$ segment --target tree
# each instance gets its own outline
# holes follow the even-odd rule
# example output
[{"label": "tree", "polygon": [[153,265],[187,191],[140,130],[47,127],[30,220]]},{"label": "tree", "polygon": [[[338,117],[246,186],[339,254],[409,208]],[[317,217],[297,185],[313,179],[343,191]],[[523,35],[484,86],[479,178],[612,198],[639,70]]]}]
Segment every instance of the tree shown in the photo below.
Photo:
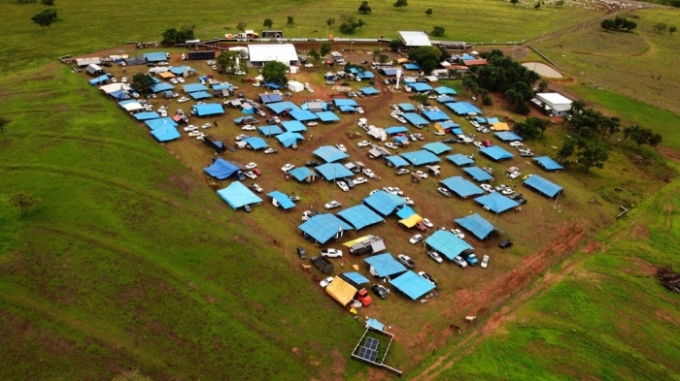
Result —
[{"label": "tree", "polygon": [[10,121],[10,120],[3,117],[0,117],[0,134],[4,134],[4,127],[11,122]]},{"label": "tree", "polygon": [[50,7],[55,5],[55,4],[54,0],[42,0],[41,3],[43,5]]},{"label": "tree", "polygon": [[339,29],[340,32],[346,34],[353,34],[355,31],[356,27],[354,23],[350,22],[342,22],[344,23],[340,24]]},{"label": "tree", "polygon": [[374,49],[372,53],[373,62],[377,62],[379,55],[380,57],[381,51],[378,49]]},{"label": "tree", "polygon": [[585,148],[578,152],[578,162],[585,172],[588,172],[590,168],[594,167],[599,168],[603,168],[604,164],[608,159],[608,152],[602,147],[593,143],[585,144]]},{"label": "tree", "polygon": [[192,26],[186,26],[179,30],[172,28],[168,29],[162,33],[162,44],[170,45],[184,43],[185,41],[194,39],[194,32]]},{"label": "tree", "polygon": [[441,61],[442,52],[439,48],[432,46],[427,47],[420,47],[413,49],[409,50],[408,56],[409,60],[418,64],[424,71],[429,72],[433,70],[437,63]]},{"label": "tree", "polygon": [[672,37],[672,34],[676,32],[677,32],[677,28],[674,24],[673,26],[670,26],[668,30],[669,32],[669,37]]},{"label": "tree", "polygon": [[414,100],[421,105],[425,105],[428,101],[428,96],[422,93],[418,93],[413,96],[413,98]]},{"label": "tree", "polygon": [[320,55],[316,48],[314,47],[312,47],[309,51],[308,55],[309,54],[315,61],[318,61],[320,59]]},{"label": "tree", "polygon": [[433,13],[433,12],[432,8],[428,8],[425,12],[428,17],[432,15]]},{"label": "tree", "polygon": [[389,56],[385,54],[380,54],[378,58],[380,63],[383,64],[387,63],[389,59]]},{"label": "tree", "polygon": [[328,18],[326,21],[328,27],[330,27],[335,24],[335,18]]},{"label": "tree", "polygon": [[577,113],[581,113],[585,108],[585,102],[580,100],[577,100],[572,102],[571,111],[573,114]]},{"label": "tree", "polygon": [[395,4],[394,2],[393,5],[393,6],[399,9],[403,9],[401,8],[404,7],[408,5],[408,1],[406,0],[396,0]]},{"label": "tree", "polygon": [[493,104],[493,100],[489,92],[485,90],[484,89],[485,93],[483,95],[482,100],[482,104],[486,106],[492,106]]},{"label": "tree", "polygon": [[9,202],[11,206],[19,208],[22,216],[35,208],[41,204],[42,200],[36,197],[32,194],[24,191],[19,192],[15,193],[9,198]]},{"label": "tree", "polygon": [[243,21],[242,21],[237,24],[236,29],[241,32],[245,32],[247,25],[247,23]]},{"label": "tree", "polygon": [[264,66],[262,70],[262,75],[265,82],[272,82],[281,85],[285,84],[287,81],[285,75],[288,70],[288,66],[281,62],[277,61],[268,61]]},{"label": "tree", "polygon": [[572,138],[565,140],[560,150],[558,151],[557,156],[558,161],[563,163],[566,160],[572,155],[575,149],[576,145],[576,139]]},{"label": "tree", "polygon": [[143,73],[138,73],[133,76],[132,81],[132,87],[139,92],[149,92],[155,84],[154,80],[149,74]]},{"label": "tree", "polygon": [[224,73],[235,71],[236,59],[239,55],[238,51],[225,50],[221,52],[221,53],[217,58],[217,64],[221,71]]},{"label": "tree", "polygon": [[514,6],[516,6],[519,2],[519,0],[510,0],[511,4]]},{"label": "tree", "polygon": [[534,6],[534,9],[539,10],[541,6],[541,4],[540,0],[538,0]]},{"label": "tree", "polygon": [[294,25],[294,17],[292,16],[287,16],[287,25]]},{"label": "tree", "polygon": [[33,22],[41,26],[42,29],[49,26],[56,20],[57,16],[56,11],[52,9],[45,9],[31,18]]},{"label": "tree", "polygon": [[660,34],[665,32],[668,28],[668,25],[664,23],[658,23],[654,25],[653,30],[658,33]]},{"label": "tree", "polygon": [[544,80],[541,80],[538,85],[538,92],[541,93],[545,92],[547,90],[548,86],[548,82]]},{"label": "tree", "polygon": [[394,52],[397,52],[402,46],[402,42],[398,39],[394,39],[390,41],[389,46],[390,50]]},{"label": "tree", "polygon": [[371,7],[368,5],[368,1],[362,1],[362,2],[358,10],[359,13],[366,14],[371,13],[372,11]]},{"label": "tree", "polygon": [[264,20],[263,25],[265,28],[270,29],[273,25],[273,21],[270,19],[268,18]]},{"label": "tree", "polygon": [[324,57],[332,51],[332,48],[331,43],[326,41],[327,42],[322,42],[320,46],[320,53],[321,57]]},{"label": "tree", "polygon": [[431,31],[431,35],[439,37],[439,36],[443,36],[445,32],[445,28],[444,28],[440,26],[435,26],[432,32]]}]

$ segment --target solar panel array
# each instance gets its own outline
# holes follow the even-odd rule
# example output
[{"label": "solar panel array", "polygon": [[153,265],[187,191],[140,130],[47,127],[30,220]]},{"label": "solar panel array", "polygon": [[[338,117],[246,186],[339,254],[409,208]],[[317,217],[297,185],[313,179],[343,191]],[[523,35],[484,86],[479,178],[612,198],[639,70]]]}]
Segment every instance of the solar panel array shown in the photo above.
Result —
[{"label": "solar panel array", "polygon": [[368,348],[372,350],[377,350],[378,344],[379,344],[379,340],[371,337],[368,337],[365,344],[364,343],[364,347]]},{"label": "solar panel array", "polygon": [[379,344],[379,340],[374,338],[368,337],[364,346],[359,348],[358,357],[368,361],[375,362],[377,358],[378,353],[377,348]]}]

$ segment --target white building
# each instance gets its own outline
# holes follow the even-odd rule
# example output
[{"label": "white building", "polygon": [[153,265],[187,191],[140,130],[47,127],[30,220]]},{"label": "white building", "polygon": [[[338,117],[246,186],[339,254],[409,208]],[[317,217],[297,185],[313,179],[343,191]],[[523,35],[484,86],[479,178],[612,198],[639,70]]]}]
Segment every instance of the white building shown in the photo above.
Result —
[{"label": "white building", "polygon": [[428,36],[425,32],[419,31],[397,31],[399,37],[404,45],[409,48],[414,47],[428,46],[432,46]]},{"label": "white building", "polygon": [[273,61],[279,61],[289,66],[298,63],[298,58],[296,50],[293,44],[249,44],[248,47],[250,58],[250,64],[257,66],[263,66],[266,62]]},{"label": "white building", "polygon": [[569,99],[558,93],[538,93],[535,98],[530,101],[539,108],[544,109],[546,113],[552,116],[566,116],[571,110],[572,104],[573,102]]}]

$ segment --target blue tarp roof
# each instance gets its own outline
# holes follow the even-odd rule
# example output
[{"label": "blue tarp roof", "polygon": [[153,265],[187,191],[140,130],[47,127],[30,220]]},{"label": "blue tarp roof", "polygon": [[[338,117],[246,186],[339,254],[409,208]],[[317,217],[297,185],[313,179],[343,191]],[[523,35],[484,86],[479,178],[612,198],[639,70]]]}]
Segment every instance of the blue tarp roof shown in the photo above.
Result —
[{"label": "blue tarp roof", "polygon": [[503,141],[520,141],[524,140],[520,136],[515,133],[511,131],[502,131],[500,132],[496,132],[495,135],[497,137]]},{"label": "blue tarp roof", "polygon": [[152,119],[160,118],[160,116],[157,112],[153,111],[149,112],[141,112],[134,114],[135,119],[141,121]]},{"label": "blue tarp roof", "polygon": [[360,92],[366,95],[374,95],[379,94],[379,91],[375,88],[371,86],[367,87],[364,87],[360,89]]},{"label": "blue tarp roof", "polygon": [[437,163],[441,160],[431,152],[426,150],[420,150],[418,151],[406,152],[399,154],[407,160],[412,164],[417,165],[423,165]]},{"label": "blue tarp roof", "polygon": [[127,100],[118,102],[118,105],[122,108],[124,108],[125,105],[132,103],[140,103],[136,100],[134,100],[130,99],[132,100]]},{"label": "blue tarp roof", "polygon": [[280,89],[281,87],[280,85],[272,82],[268,82],[263,86],[272,89]]},{"label": "blue tarp roof", "polygon": [[328,181],[350,177],[355,174],[343,165],[338,163],[327,163],[322,165],[315,168],[317,172],[318,172]]},{"label": "blue tarp roof", "polygon": [[406,63],[402,66],[407,70],[419,70],[420,68],[420,66],[414,63]]},{"label": "blue tarp roof", "polygon": [[322,112],[317,112],[316,114],[320,119],[323,122],[330,122],[339,121],[340,119],[337,115],[330,111],[326,111]]},{"label": "blue tarp roof", "polygon": [[257,150],[269,147],[266,141],[263,139],[259,137],[250,137],[243,140],[246,141],[248,145],[250,145],[253,150]]},{"label": "blue tarp roof", "polygon": [[463,135],[463,133],[462,129],[458,128],[452,128],[451,131],[452,134],[457,135]]},{"label": "blue tarp roof", "polygon": [[492,180],[494,178],[488,173],[480,168],[475,166],[475,167],[462,168],[467,173],[475,180],[479,182],[483,182]]},{"label": "blue tarp roof", "polygon": [[211,94],[205,91],[196,91],[198,92],[193,92],[189,93],[192,99],[197,100],[211,98],[212,96]]},{"label": "blue tarp roof", "polygon": [[299,141],[304,140],[304,138],[301,134],[297,133],[289,132],[285,132],[276,136],[277,140],[285,147],[288,148],[295,144]]},{"label": "blue tarp roof", "polygon": [[418,214],[409,206],[407,205],[403,207],[397,212],[397,216],[401,219],[405,219],[415,214]]},{"label": "blue tarp roof", "polygon": [[299,182],[306,181],[309,176],[312,175],[316,175],[314,171],[310,168],[306,167],[298,167],[289,171],[288,174],[289,174]]},{"label": "blue tarp roof", "polygon": [[342,275],[358,285],[361,285],[369,283],[369,280],[359,273],[357,272],[347,272],[342,274]]},{"label": "blue tarp roof", "polygon": [[349,155],[332,146],[323,146],[313,151],[313,154],[320,157],[322,159],[327,162],[333,162],[341,160],[349,157]]},{"label": "blue tarp roof", "polygon": [[500,122],[498,118],[496,117],[491,117],[487,118],[487,123],[490,124],[498,123]]},{"label": "blue tarp roof", "polygon": [[352,106],[338,106],[338,108],[341,112],[345,113],[356,112],[356,108]]},{"label": "blue tarp roof", "polygon": [[96,86],[109,80],[110,78],[109,79],[108,75],[102,75],[98,77],[90,80],[89,81],[90,85]]},{"label": "blue tarp roof", "polygon": [[499,146],[492,146],[490,147],[485,147],[478,150],[483,154],[496,161],[498,161],[512,158],[515,156]]},{"label": "blue tarp roof", "polygon": [[478,239],[483,240],[487,238],[496,228],[488,221],[476,213],[462,218],[455,219],[453,220],[465,229],[475,235]]},{"label": "blue tarp roof", "polygon": [[399,262],[389,253],[383,253],[385,254],[374,255],[363,260],[370,265],[374,270],[376,275],[381,278],[390,277],[407,271],[406,267],[405,267]]},{"label": "blue tarp roof", "polygon": [[380,214],[384,216],[390,215],[398,207],[407,203],[403,198],[389,193],[381,190],[369,196],[363,200],[364,203]]},{"label": "blue tarp roof", "polygon": [[409,85],[414,91],[418,92],[422,92],[432,90],[432,88],[430,85],[423,83],[416,82],[418,83],[413,83]]},{"label": "blue tarp roof", "polygon": [[350,106],[355,107],[359,106],[357,102],[352,99],[334,99],[333,101],[336,107],[344,106]]},{"label": "blue tarp roof", "polygon": [[401,167],[410,165],[405,159],[400,156],[394,155],[390,156],[385,157],[385,160],[389,161],[394,167]]},{"label": "blue tarp roof", "polygon": [[251,104],[247,103],[241,105],[242,109],[241,110],[242,113],[247,115],[251,115],[255,113],[255,109]]},{"label": "blue tarp roof", "polygon": [[474,248],[465,241],[449,231],[443,230],[438,230],[425,240],[426,244],[452,261],[457,256],[467,250],[473,250]]},{"label": "blue tarp roof", "polygon": [[158,62],[165,61],[168,59],[165,52],[151,52],[149,53],[145,53],[144,55],[147,61],[150,62]]},{"label": "blue tarp roof", "polygon": [[151,130],[153,130],[164,127],[172,127],[174,128],[178,126],[176,122],[171,118],[167,117],[163,118],[161,118],[146,120],[145,123]]},{"label": "blue tarp roof", "polygon": [[481,110],[480,110],[475,106],[467,102],[456,102],[454,103],[446,103],[445,105],[458,115],[465,115],[473,113],[481,114]]},{"label": "blue tarp roof", "polygon": [[154,93],[165,92],[163,91],[173,90],[174,88],[174,86],[170,84],[166,83],[158,83],[151,88],[151,91]]},{"label": "blue tarp roof", "polygon": [[433,284],[418,275],[414,272],[409,270],[395,279],[391,280],[390,284],[413,300],[417,300],[436,288]]},{"label": "blue tarp roof", "polygon": [[289,132],[296,132],[307,131],[307,128],[299,121],[284,121],[281,123],[284,129]]},{"label": "blue tarp roof", "polygon": [[169,70],[172,73],[176,75],[183,75],[185,71],[188,72],[194,72],[196,71],[192,68],[188,66],[182,65],[184,66],[174,67],[170,67]]},{"label": "blue tarp roof", "polygon": [[463,166],[473,164],[476,162],[474,160],[462,154],[456,154],[452,155],[446,156],[447,159],[453,163],[458,166]]},{"label": "blue tarp roof", "polygon": [[310,219],[299,226],[300,230],[321,244],[324,244],[336,235],[340,230],[347,231],[354,229],[351,226],[334,215],[326,213],[327,214],[319,214],[312,217]]},{"label": "blue tarp roof", "polygon": [[374,74],[372,72],[368,71],[363,71],[365,72],[360,72],[358,75],[359,78],[364,79],[371,79],[375,78]]},{"label": "blue tarp roof", "polygon": [[287,109],[296,110],[296,109],[300,109],[297,105],[291,102],[285,101],[287,102],[283,102],[269,103],[268,102],[267,107],[277,114],[281,113]]},{"label": "blue tarp roof", "polygon": [[367,226],[375,224],[384,221],[384,219],[366,206],[361,204],[342,210],[336,214],[352,225],[353,225],[356,230],[359,230]]},{"label": "blue tarp roof", "polygon": [[449,96],[444,96],[442,97],[438,97],[437,100],[441,103],[449,103],[458,101],[456,99],[456,98]]},{"label": "blue tarp roof", "polygon": [[437,155],[447,152],[453,149],[453,148],[449,146],[442,142],[438,141],[426,144],[421,147]]},{"label": "blue tarp roof", "polygon": [[460,59],[463,60],[472,60],[476,59],[475,57],[467,53],[464,53],[461,57]]},{"label": "blue tarp roof", "polygon": [[164,126],[155,129],[150,132],[159,142],[164,142],[173,140],[177,139],[181,137],[181,135],[178,130],[174,127],[168,125]]},{"label": "blue tarp roof", "polygon": [[235,210],[246,205],[257,204],[262,202],[262,199],[259,197],[240,182],[236,181],[225,188],[217,191],[217,194]]},{"label": "blue tarp roof", "polygon": [[487,209],[495,213],[501,213],[519,206],[520,204],[504,196],[497,192],[493,192],[484,196],[476,198],[475,201],[482,205]]},{"label": "blue tarp roof", "polygon": [[398,106],[401,110],[405,112],[414,111],[416,110],[416,108],[413,104],[409,103],[399,103]]},{"label": "blue tarp roof", "polygon": [[114,98],[123,100],[124,99],[130,99],[130,97],[128,93],[122,90],[119,90],[109,93],[109,97],[110,96]]},{"label": "blue tarp roof", "polygon": [[482,124],[486,124],[487,122],[486,118],[479,116],[478,116],[475,118],[478,123]]},{"label": "blue tarp roof", "polygon": [[283,193],[279,191],[274,191],[267,194],[271,197],[275,199],[276,199],[280,206],[285,210],[287,210],[295,207],[295,203],[294,202],[290,200],[290,197]]},{"label": "blue tarp roof", "polygon": [[[327,110],[328,108],[328,103],[323,101],[319,102],[313,102],[316,103],[321,103],[321,106],[322,110]],[[309,110],[309,103],[313,103],[311,102],[306,102],[302,104],[301,107],[304,110]]]},{"label": "blue tarp roof", "polygon": [[564,169],[563,168],[563,166],[562,166],[557,162],[551,158],[547,156],[543,156],[541,157],[537,157],[533,159],[534,161],[538,162],[540,166],[549,171],[558,170]]},{"label": "blue tarp roof", "polygon": [[259,96],[262,103],[265,104],[271,103],[280,102],[282,101],[282,97],[278,94],[262,94]]},{"label": "blue tarp roof", "polygon": [[452,121],[448,120],[446,121],[442,121],[438,123],[439,125],[440,126],[446,130],[449,129],[460,128],[460,125]]},{"label": "blue tarp roof", "polygon": [[417,113],[405,113],[401,115],[407,120],[414,125],[419,126],[425,125],[429,124],[429,122]]},{"label": "blue tarp roof", "polygon": [[551,198],[552,198],[559,194],[563,189],[562,187],[552,182],[537,175],[533,175],[524,180],[524,185],[529,186],[546,195]]},{"label": "blue tarp roof", "polygon": [[271,126],[264,126],[258,127],[258,130],[262,135],[267,136],[272,136],[277,135],[283,133],[283,131],[279,126],[273,125],[269,125]]},{"label": "blue tarp roof", "polygon": [[219,180],[223,180],[231,176],[231,175],[239,170],[239,167],[234,164],[227,161],[219,157],[213,164],[208,167],[205,167],[204,170],[207,174]]},{"label": "blue tarp roof", "polygon": [[442,86],[435,88],[434,91],[441,95],[457,95],[457,94],[456,90],[446,86]]},{"label": "blue tarp roof", "polygon": [[217,84],[213,84],[211,85],[213,90],[215,91],[228,90],[232,90],[232,86],[229,84],[224,83],[221,83]]},{"label": "blue tarp roof", "polygon": [[421,113],[428,119],[433,122],[444,121],[452,119],[447,115],[447,114],[442,111],[431,111],[425,110]]},{"label": "blue tarp roof", "polygon": [[395,126],[391,127],[385,128],[385,132],[390,135],[400,133],[405,133],[409,131],[409,130],[407,127],[403,126]]},{"label": "blue tarp roof", "polygon": [[376,319],[370,318],[366,320],[366,327],[369,328],[369,327],[379,331],[384,331],[385,329],[385,325]]},{"label": "blue tarp roof", "polygon": [[319,119],[319,117],[313,113],[307,110],[297,109],[296,110],[292,110],[289,115],[295,119],[299,121],[308,121],[315,120]]},{"label": "blue tarp roof", "polygon": [[184,91],[188,93],[200,91],[206,91],[209,89],[204,85],[199,83],[195,83],[193,84],[189,84],[183,85],[183,87]]},{"label": "blue tarp roof", "polygon": [[409,139],[407,137],[403,136],[398,136],[394,137],[394,139],[395,142],[404,143],[408,143]]},{"label": "blue tarp roof", "polygon": [[384,75],[387,76],[396,76],[397,72],[401,69],[391,68],[383,68],[385,69],[381,69]]},{"label": "blue tarp roof", "polygon": [[460,197],[465,198],[473,196],[478,195],[484,194],[484,191],[476,185],[460,176],[455,176],[447,178],[441,181],[442,184],[455,193]]},{"label": "blue tarp roof", "polygon": [[196,110],[196,115],[200,117],[205,116],[216,115],[225,113],[223,106],[220,104],[213,103],[211,104],[204,104],[196,105],[192,106],[192,109]]}]

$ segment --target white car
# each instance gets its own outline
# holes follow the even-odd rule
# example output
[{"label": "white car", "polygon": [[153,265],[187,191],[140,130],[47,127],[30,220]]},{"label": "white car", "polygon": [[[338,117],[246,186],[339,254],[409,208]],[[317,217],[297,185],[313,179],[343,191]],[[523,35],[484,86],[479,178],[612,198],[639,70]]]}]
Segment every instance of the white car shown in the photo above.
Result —
[{"label": "white car", "polygon": [[258,177],[255,173],[251,171],[246,171],[248,172],[244,172],[244,175],[250,179],[256,179]]},{"label": "white car", "polygon": [[249,136],[245,134],[241,134],[239,136],[238,134],[235,138],[234,137],[235,141],[240,141],[249,137]]},{"label": "white car", "polygon": [[459,229],[451,229],[451,233],[452,233],[458,237],[458,238],[463,239],[465,238],[465,234]]},{"label": "white car", "polygon": [[488,192],[493,192],[495,191],[491,185],[489,184],[483,183],[485,184],[481,184],[480,187],[481,188],[485,191]]},{"label": "white car", "polygon": [[506,195],[510,195],[514,193],[514,190],[512,188],[508,187],[501,190],[501,194]]},{"label": "white car", "polygon": [[335,278],[331,276],[326,278],[321,281],[320,281],[319,285],[323,288],[325,288],[329,285],[331,284],[334,279]]},{"label": "white car", "polygon": [[422,236],[421,234],[417,234],[415,235],[409,239],[409,242],[412,244],[416,244],[421,241],[423,237]]},{"label": "white car", "polygon": [[170,78],[169,82],[170,81],[172,84],[176,84],[179,82],[174,78]]},{"label": "white car", "polygon": [[438,192],[446,197],[451,197],[451,194],[448,189],[439,187],[437,190]]},{"label": "white car", "polygon": [[341,151],[343,152],[347,152],[346,148],[343,144],[339,143],[337,145],[336,143],[336,148]]},{"label": "white car", "polygon": [[312,216],[312,212],[308,210],[304,211],[301,218],[303,223],[309,220]]},{"label": "white car", "polygon": [[273,148],[269,147],[271,148],[267,148],[264,152],[266,154],[276,154],[277,152],[277,150]]},{"label": "white car", "polygon": [[370,145],[370,142],[369,142],[365,140],[360,142],[356,145],[361,148],[366,147]]},{"label": "white car", "polygon": [[367,182],[367,181],[368,180],[363,177],[358,177],[352,181],[356,185],[363,184]]},{"label": "white car", "polygon": [[434,132],[434,135],[439,136],[445,136],[445,132],[438,130]]},{"label": "white car", "polygon": [[177,100],[179,104],[180,103],[184,103],[190,100],[188,97],[182,97]]},{"label": "white car", "polygon": [[307,63],[304,65],[306,68],[310,68],[314,66],[312,63]]},{"label": "white car", "polygon": [[363,174],[372,179],[376,177],[376,176],[373,171],[367,168],[364,168],[362,171]]},{"label": "white car", "polygon": [[203,141],[205,136],[205,134],[203,133],[199,133],[201,134],[197,136],[196,139],[196,140]]},{"label": "white car", "polygon": [[188,133],[188,136],[193,137],[203,136],[205,135],[201,132],[195,130]]},{"label": "white car", "polygon": [[398,149],[398,146],[395,144],[390,142],[386,142],[388,143],[385,143],[385,145],[387,148],[394,149]]},{"label": "white car", "polygon": [[484,147],[483,143],[479,141],[476,141],[472,144],[478,148],[484,148]]},{"label": "white car", "polygon": [[414,201],[409,197],[402,197],[408,206],[409,205],[414,205]]},{"label": "white car", "polygon": [[257,167],[257,164],[255,162],[251,162],[246,165],[245,166],[246,169],[251,170]]},{"label": "white car", "polygon": [[356,107],[355,110],[358,114],[364,114],[364,111],[362,107]]},{"label": "white car", "polygon": [[509,143],[511,147],[521,147],[523,145],[522,142],[518,141],[513,141]]},{"label": "white car", "polygon": [[511,179],[515,179],[521,176],[521,173],[518,171],[516,171],[509,174],[509,178]]},{"label": "white car", "polygon": [[439,263],[443,263],[443,259],[441,257],[436,251],[428,251],[428,256],[436,262]]},{"label": "white car", "polygon": [[[308,121],[307,126],[316,126],[319,124],[316,122],[309,122]],[[279,122],[281,121],[277,122],[277,123],[281,123]]]},{"label": "white car", "polygon": [[194,131],[198,130],[198,127],[193,125],[188,125],[190,126],[184,127],[184,131],[187,132]]},{"label": "white car", "polygon": [[279,123],[281,123],[281,119],[277,116],[275,116],[271,119],[275,120],[273,121],[278,124]]},{"label": "white car", "polygon": [[323,257],[336,258],[341,258],[343,255],[342,251],[340,250],[329,248],[331,249],[327,249],[321,250],[321,256]]},{"label": "white car", "polygon": [[403,195],[403,191],[400,188],[396,187],[384,187],[383,190],[387,192],[392,194],[401,196]]},{"label": "white car", "polygon": [[489,257],[488,255],[484,255],[480,266],[482,268],[486,268],[488,267]]},{"label": "white car", "polygon": [[499,184],[501,185],[496,186],[495,189],[497,192],[501,192],[503,189],[507,188],[507,185],[503,184]]},{"label": "white car", "polygon": [[179,83],[185,83],[185,79],[182,77],[178,77],[176,78]]},{"label": "white car", "polygon": [[246,131],[255,131],[256,129],[256,127],[252,125],[246,125],[241,127],[241,130]]},{"label": "white car", "polygon": [[453,262],[460,266],[460,267],[465,268],[469,265],[468,264],[462,256],[458,256],[453,259]]},{"label": "white car", "polygon": [[341,190],[345,192],[348,192],[350,189],[347,184],[343,181],[337,181],[336,183]]},{"label": "white car", "polygon": [[425,173],[421,171],[415,171],[414,174],[415,174],[422,179],[426,179],[428,178],[428,174]]},{"label": "white car", "polygon": [[[262,193],[263,192],[263,188],[256,183],[252,183],[250,186],[250,188],[254,190],[258,193]],[[303,217],[304,219],[304,216]]]},{"label": "white car", "polygon": [[343,204],[339,202],[334,200],[329,202],[324,205],[325,209],[332,209],[340,207]]},{"label": "white car", "polygon": [[202,125],[201,128],[204,129],[210,128],[212,126],[211,123],[206,123]]},{"label": "white car", "polygon": [[369,196],[373,195],[374,194],[379,191],[381,190],[379,189],[374,189],[376,190],[371,190],[373,191],[369,192]]},{"label": "white car", "polygon": [[282,172],[286,173],[296,167],[295,166],[295,165],[289,163],[287,164],[286,164],[281,168]]},{"label": "white car", "polygon": [[429,219],[425,218],[423,218],[422,221],[423,224],[429,228],[433,228],[434,226]]}]

